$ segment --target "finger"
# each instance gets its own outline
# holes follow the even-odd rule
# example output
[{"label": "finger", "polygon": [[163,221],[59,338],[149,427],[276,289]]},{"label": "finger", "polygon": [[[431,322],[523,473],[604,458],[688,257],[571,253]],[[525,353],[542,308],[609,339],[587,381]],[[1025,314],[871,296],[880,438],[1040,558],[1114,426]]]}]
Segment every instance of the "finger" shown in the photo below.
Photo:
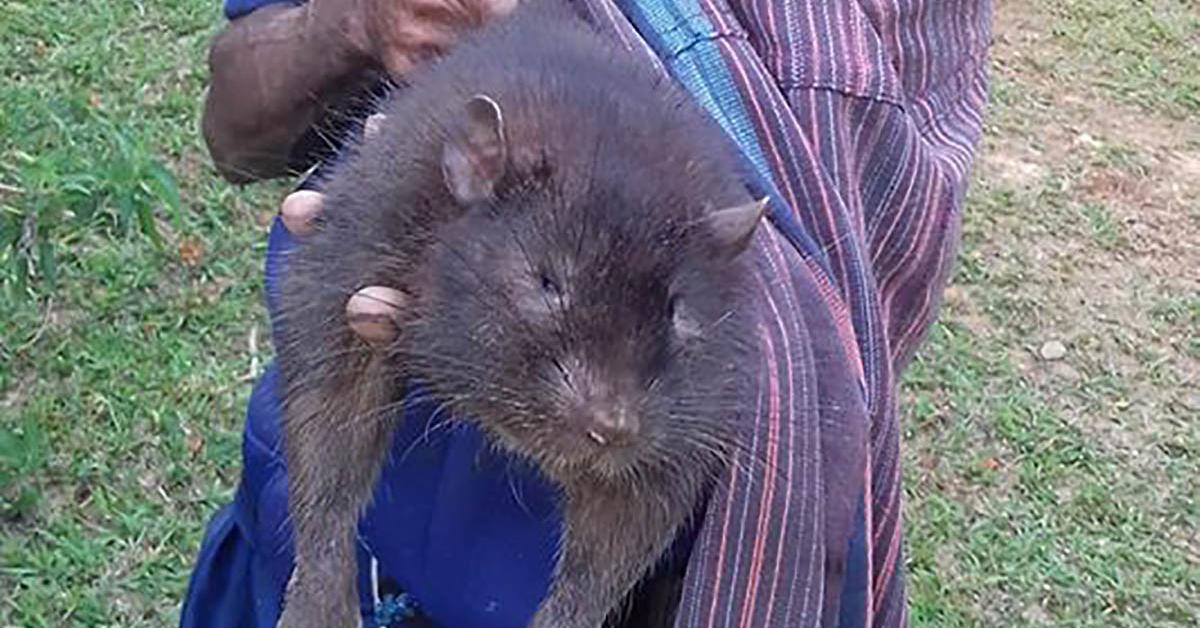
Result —
[{"label": "finger", "polygon": [[398,334],[397,320],[405,303],[405,296],[398,290],[381,286],[369,286],[360,290],[350,297],[346,305],[347,318],[352,331],[363,340],[375,347],[384,347],[393,342]]},{"label": "finger", "polygon": [[301,190],[288,195],[281,204],[280,211],[281,218],[288,231],[295,235],[305,235],[311,232],[313,228],[313,221],[323,208],[324,194],[310,190]]}]

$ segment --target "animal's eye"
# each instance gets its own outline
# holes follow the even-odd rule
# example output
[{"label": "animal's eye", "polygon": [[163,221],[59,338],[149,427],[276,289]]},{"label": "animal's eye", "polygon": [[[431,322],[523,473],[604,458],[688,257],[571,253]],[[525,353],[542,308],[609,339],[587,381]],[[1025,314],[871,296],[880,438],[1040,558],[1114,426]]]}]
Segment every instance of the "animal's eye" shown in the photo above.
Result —
[{"label": "animal's eye", "polygon": [[556,297],[561,296],[561,291],[558,285],[550,275],[549,273],[543,272],[540,275],[540,285],[542,292],[548,295]]},{"label": "animal's eye", "polygon": [[673,295],[668,298],[666,309],[666,313],[668,318],[674,320],[677,310],[677,304],[678,298]]}]

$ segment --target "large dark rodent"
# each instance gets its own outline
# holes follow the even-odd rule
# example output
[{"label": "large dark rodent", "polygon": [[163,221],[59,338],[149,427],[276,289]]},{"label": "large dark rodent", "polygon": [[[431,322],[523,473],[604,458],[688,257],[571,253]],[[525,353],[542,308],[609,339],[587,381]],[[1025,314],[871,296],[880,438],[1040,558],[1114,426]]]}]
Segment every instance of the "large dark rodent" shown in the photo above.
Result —
[{"label": "large dark rodent", "polygon": [[[322,221],[289,256],[277,336],[283,380],[284,439],[296,560],[280,625],[290,628],[357,625],[353,534],[387,453],[406,382],[418,381],[457,415],[474,419],[495,444],[531,460],[562,489],[565,529],[554,580],[531,625],[549,628],[596,628],[612,615],[635,584],[658,562],[736,447],[735,417],[747,383],[751,326],[745,251],[764,210],[743,188],[721,133],[678,88],[656,76],[558,4],[539,1],[468,37],[447,56],[412,76],[408,89],[385,104],[382,128],[331,172]],[[390,286],[409,294],[397,341],[375,351],[352,334],[343,316],[347,297],[367,284]]]}]

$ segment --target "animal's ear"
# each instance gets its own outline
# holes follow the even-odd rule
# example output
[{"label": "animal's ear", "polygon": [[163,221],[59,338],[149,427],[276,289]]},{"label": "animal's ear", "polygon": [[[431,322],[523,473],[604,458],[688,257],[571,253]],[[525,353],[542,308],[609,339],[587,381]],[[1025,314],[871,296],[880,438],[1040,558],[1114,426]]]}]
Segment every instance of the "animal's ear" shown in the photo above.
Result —
[{"label": "animal's ear", "polygon": [[467,102],[458,124],[444,144],[442,154],[442,169],[446,184],[453,195],[461,204],[472,204],[485,200],[493,194],[495,185],[504,172],[507,150],[502,112],[498,102],[486,95],[476,95]]},{"label": "animal's ear", "polygon": [[723,259],[732,259],[747,248],[757,227],[765,213],[768,197],[740,205],[726,208],[708,214],[704,219],[705,227],[716,248],[716,254]]}]

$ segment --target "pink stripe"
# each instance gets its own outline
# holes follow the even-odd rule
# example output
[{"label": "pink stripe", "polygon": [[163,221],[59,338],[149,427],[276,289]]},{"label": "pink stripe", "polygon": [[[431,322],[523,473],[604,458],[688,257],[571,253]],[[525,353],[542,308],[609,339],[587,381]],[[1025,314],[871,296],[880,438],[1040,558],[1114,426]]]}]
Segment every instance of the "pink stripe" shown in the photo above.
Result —
[{"label": "pink stripe", "polygon": [[[873,479],[872,452],[870,447],[865,447],[864,490],[864,511],[866,547],[866,554],[867,582],[874,583],[874,554],[873,527]],[[867,606],[865,612],[867,626],[872,625],[875,606],[872,594],[865,597]]]},{"label": "pink stripe", "polygon": [[[731,497],[738,479],[738,468],[736,464],[730,467],[729,483],[728,487],[729,498],[722,500],[724,514],[722,520],[722,525],[717,552],[717,562],[714,570],[710,597],[711,601],[709,612],[708,627],[715,626],[715,617],[718,598],[718,591],[721,583],[720,576],[723,572],[724,560],[727,554],[727,544],[729,527],[734,500]],[[761,392],[759,397],[761,405]]]},{"label": "pink stripe", "polygon": [[[775,36],[763,38],[765,42],[769,42],[770,46],[775,50],[772,51],[777,60],[778,67],[776,71],[782,71],[785,67],[784,54],[785,48],[781,46]],[[767,3],[767,31],[772,35],[778,34],[773,7],[772,3]],[[752,3],[757,7],[759,3]]]},{"label": "pink stripe", "polygon": [[[854,339],[854,334],[850,316],[840,292],[836,290],[826,277],[824,272],[811,263],[807,265],[814,271],[813,276],[818,279],[818,287],[824,299],[834,307],[834,315],[848,355],[853,356],[853,360],[861,380],[865,376],[862,372],[862,361],[857,346],[857,340],[851,340],[846,344],[847,339]],[[823,182],[818,181],[818,187],[828,224],[831,229],[835,223],[827,194]],[[758,129],[771,128],[760,105],[759,101],[751,95],[747,99],[753,106],[758,119]],[[742,89],[743,93],[749,92],[745,87],[749,79],[742,64],[735,59],[730,59],[730,65],[735,68],[743,84]],[[768,134],[767,139],[776,164],[782,159],[774,142],[773,136]],[[801,137],[801,145],[807,157],[811,160],[816,160],[810,144]],[[794,213],[799,206],[790,185],[786,185]],[[727,48],[726,54],[731,57],[737,57],[732,51],[728,50],[729,46],[727,42],[721,42],[723,47]],[[788,182],[788,178],[779,173],[780,178]],[[843,265],[843,277],[846,270]]]},{"label": "pink stripe", "polygon": [[864,44],[864,35],[861,28],[861,9],[855,5],[854,15],[851,19],[851,37],[854,42],[854,54],[852,66],[857,72],[857,79],[854,84],[857,92],[864,92],[867,88],[869,73],[865,70],[868,66]]},{"label": "pink stripe", "polygon": [[[921,303],[913,320],[896,344],[907,350],[917,330],[923,328],[930,315],[930,307],[935,290],[939,290],[941,286],[930,286],[927,290],[923,291]],[[946,253],[955,243],[946,241],[942,238],[943,246],[939,247],[938,254],[934,262],[934,267],[937,271],[938,276],[941,276],[941,270],[944,264]],[[949,227],[946,223],[953,218],[947,215],[942,222],[942,232],[948,231]]]},{"label": "pink stripe", "polygon": [[[812,544],[807,550],[808,555],[815,558],[809,560],[809,570],[804,582],[802,616],[809,616],[809,604],[815,600],[819,605],[823,600],[825,580],[818,577],[817,570],[824,568],[824,560],[815,557],[824,555],[828,538],[821,517],[821,507],[825,500],[818,488],[823,485],[825,474],[824,467],[821,462],[820,417],[824,409],[817,406],[808,406],[807,412],[812,413],[814,421],[810,432],[803,434],[809,441],[808,450],[803,452],[805,464],[801,475],[806,491],[810,483],[816,487],[812,501],[802,500],[803,509],[800,515],[802,521],[808,513],[811,522],[808,528],[812,530]],[[785,256],[781,241],[777,239],[773,243],[776,253],[782,261]],[[809,392],[806,385],[803,398],[806,402],[810,397],[820,402],[820,395]],[[809,593],[815,581],[819,591],[815,598]],[[857,346],[849,339],[853,349],[846,355],[857,355]],[[852,360],[857,368],[861,368],[861,362]],[[805,364],[811,364],[811,354],[805,354],[809,361]],[[793,449],[799,445],[793,436]],[[817,608],[817,616],[821,615],[821,609]],[[792,277],[791,272],[785,272],[786,276]],[[796,402],[793,395],[793,409]],[[788,289],[794,289],[790,283]],[[814,369],[820,365],[813,364]],[[795,420],[793,412],[793,426]]]},{"label": "pink stripe", "polygon": [[[882,131],[887,125],[878,122],[871,125],[867,124],[869,118],[863,115],[853,136],[853,146],[856,158],[855,171],[855,177],[861,188],[867,176],[866,169],[871,162],[875,147],[882,136]],[[863,136],[869,127],[872,132],[869,141],[864,143]],[[879,107],[872,103],[858,103],[862,107]]]},{"label": "pink stripe", "polygon": [[[802,484],[799,490],[802,495],[807,493],[808,479],[806,474],[797,479],[795,472],[796,424],[795,408],[797,400],[795,394],[795,376],[793,372],[791,343],[787,331],[781,327],[784,355],[788,358],[785,363],[788,388],[789,412],[787,445],[788,469],[783,485],[785,489],[783,511],[780,517],[781,526],[778,532],[775,565],[764,615],[765,620],[770,620],[774,604],[779,582],[786,537],[788,533],[790,508],[793,489],[792,483],[798,479]],[[798,312],[791,298],[792,289],[791,274],[786,269],[783,253],[776,238],[771,236],[768,250],[772,254],[766,256],[771,266],[772,274],[782,279],[785,302],[789,312]],[[772,310],[780,321],[784,320],[772,299],[770,303]],[[808,501],[801,500],[801,520],[806,512]],[[791,329],[796,330],[795,317],[793,313]],[[804,611],[807,612],[807,591],[805,595],[806,605]],[[804,400],[809,399],[806,393]]]},{"label": "pink stripe", "polygon": [[[883,594],[887,592],[885,585],[890,579],[894,573],[895,564],[899,553],[899,549],[901,545],[901,526],[898,520],[893,527],[893,533],[887,544],[887,552],[885,556],[885,561],[876,577],[874,584],[875,591],[874,600],[874,604],[877,608],[881,603]],[[896,478],[895,482],[899,483],[899,478]]]},{"label": "pink stripe", "polygon": [[[839,62],[844,61],[844,56],[837,51],[838,37],[834,35],[834,31],[830,17],[830,3],[826,2],[819,3],[821,11],[822,32],[828,39],[828,48],[831,53],[827,62],[828,72],[830,80],[833,85],[843,85],[840,75],[843,69],[843,64]],[[813,48],[819,48],[819,45]],[[818,42],[822,40],[814,40]]]},{"label": "pink stripe", "polygon": [[[920,78],[918,82],[919,88],[919,93],[923,94],[927,92],[929,83],[929,71],[930,61],[927,43],[922,30],[918,28],[913,28],[914,39],[918,42],[919,56],[917,63],[920,73]],[[921,2],[917,10],[918,21],[923,21],[922,13],[928,9],[928,2]]]},{"label": "pink stripe", "polygon": [[[748,477],[744,487],[747,494],[736,500],[743,505],[736,535],[736,550],[731,553],[726,550],[725,554],[732,556],[732,572],[728,580],[735,590],[740,582],[739,577],[743,557],[744,559],[743,545],[747,540],[747,520],[751,503],[749,496],[754,482],[754,477]],[[750,470],[753,470],[759,457],[759,436],[762,431],[763,412],[762,401],[762,391],[760,387],[760,394],[754,418],[753,435],[749,457]],[[764,362],[763,371],[769,378],[774,369],[775,359],[773,351],[768,345],[760,343]],[[730,590],[728,602],[725,607],[725,617],[723,625],[728,626],[732,624],[732,613],[735,606],[733,592]],[[764,320],[759,322],[758,329],[760,335],[767,333]],[[719,580],[721,575],[713,575],[714,580]],[[729,500],[733,501],[732,492]]]},{"label": "pink stripe", "polygon": [[872,255],[872,264],[878,271],[880,256],[890,245],[891,238],[897,225],[902,222],[902,218],[908,208],[920,171],[915,164],[920,163],[919,159],[915,158],[910,161],[906,160],[903,171],[908,180],[908,186],[898,203],[888,203],[894,210],[891,222],[882,238],[876,238],[874,233],[869,234],[870,242],[874,247]]},{"label": "pink stripe", "polygon": [[[848,255],[844,250],[846,246],[839,232],[838,221],[833,213],[833,207],[826,206],[826,215],[829,240],[825,250],[833,253],[832,257],[838,261],[838,268],[841,272],[838,278],[845,293],[845,299],[853,304],[852,296],[849,292],[851,272],[847,259]],[[823,192],[827,185],[834,185],[838,179],[838,162],[839,150],[834,149],[827,152],[829,167],[828,177],[817,178],[817,184]],[[816,90],[809,90],[808,94],[811,110],[817,110],[818,101],[826,103],[827,120],[836,120],[832,107],[832,100]],[[812,120],[812,137],[820,137],[817,133],[817,120],[821,115],[813,115]],[[830,145],[834,145],[834,125],[828,123],[829,139]],[[841,202],[841,195],[835,196]],[[819,166],[822,161],[815,161]],[[816,160],[815,154],[812,159]]]},{"label": "pink stripe", "polygon": [[[866,245],[870,248],[871,266],[876,266],[882,248],[880,244],[885,241],[877,236],[886,219],[898,220],[915,185],[919,154],[914,155],[921,146],[910,137],[899,137],[893,134],[890,142],[877,150],[894,151],[897,147],[902,151],[898,159],[899,167],[892,172],[886,194],[881,199],[876,199],[876,203],[879,208],[872,216],[867,233]],[[899,187],[907,182],[901,202],[894,202]],[[891,229],[894,223],[890,223],[889,230]]]},{"label": "pink stripe", "polygon": [[[730,466],[730,478],[728,488],[729,493],[723,502],[725,506],[721,532],[719,539],[717,564],[713,573],[709,574],[712,578],[711,601],[707,625],[711,628],[715,623],[719,589],[722,583],[721,578],[723,571],[725,558],[728,554],[727,547],[729,538],[729,532],[732,515],[732,505],[737,502],[734,498],[738,481],[738,464]],[[763,389],[760,385],[758,390],[755,413],[756,420],[762,413]],[[769,370],[769,365],[774,361],[766,346],[761,346],[764,363],[764,371]],[[760,331],[760,337],[765,326],[760,322],[758,326]],[[757,451],[756,445],[751,451]],[[753,464],[749,467],[753,471]],[[742,539],[739,535],[739,544]]]},{"label": "pink stripe", "polygon": [[919,265],[918,263],[927,244],[930,234],[934,229],[929,224],[932,214],[936,213],[933,208],[939,196],[942,185],[942,176],[930,176],[929,181],[930,190],[922,198],[927,200],[921,204],[931,209],[917,213],[917,221],[914,227],[914,231],[917,235],[911,246],[902,252],[898,258],[899,262],[881,280],[880,288],[884,310],[890,312],[892,302],[897,293],[894,287],[901,286],[908,279]]},{"label": "pink stripe", "polygon": [[861,385],[865,380],[865,374],[863,370],[863,364],[850,314],[840,293],[836,291],[823,272],[806,257],[804,266],[822,298],[829,308],[832,317],[843,349],[850,360]]},{"label": "pink stripe", "polygon": [[[901,484],[898,475],[898,466],[895,466],[897,472],[893,482],[890,482],[888,492],[883,503],[887,505],[875,513],[876,518],[883,519],[887,519],[891,517],[893,510],[892,505],[896,503]],[[883,532],[882,528],[874,539],[877,544],[880,539],[878,534]]]},{"label": "pink stripe", "polygon": [[[781,167],[785,157],[776,144],[774,134],[761,132],[772,127],[762,107],[762,103],[754,95],[753,90],[748,89],[749,79],[747,72],[738,55],[727,41],[722,40],[718,43],[723,48],[727,63],[736,73],[740,80],[739,91],[744,96],[743,100],[752,106],[757,120],[755,127],[757,135],[766,142],[771,158],[771,166],[775,174],[775,181],[778,186],[782,187],[788,199],[790,213],[797,216],[801,206],[790,177],[786,176]],[[812,155],[811,147],[806,142],[801,141],[807,154]],[[706,3],[713,11],[712,4]],[[823,192],[822,199],[827,202]],[[786,155],[792,157],[791,151]]]},{"label": "pink stripe", "polygon": [[[728,41],[722,39],[717,42],[723,50],[723,55],[730,69],[734,70],[740,81],[739,91],[743,96],[743,100],[752,106],[757,122],[755,126],[756,134],[766,143],[771,155],[771,165],[775,175],[776,184],[783,187],[789,201],[791,213],[798,216],[801,205],[793,187],[791,179],[783,170],[784,155],[776,144],[774,134],[763,131],[772,128],[795,128],[798,124],[790,108],[784,108],[786,116],[777,116],[777,125],[770,122],[756,93],[751,87],[748,70],[739,53]],[[708,8],[711,18],[726,31],[729,27],[722,13],[711,0],[703,0],[704,6]],[[823,186],[817,181],[828,226],[835,223],[827,194]],[[803,136],[798,136],[805,155],[813,163],[817,162],[810,144]],[[759,76],[759,86],[773,86],[774,82],[770,76]],[[763,87],[763,94],[769,98],[776,93],[771,87]],[[810,15],[810,39],[816,39],[815,28]],[[756,64],[749,67],[752,72],[761,73],[761,69]],[[786,157],[796,157],[790,150]],[[785,137],[790,141],[789,133]]]},{"label": "pink stripe", "polygon": [[[775,361],[775,348],[767,329],[764,325],[760,330],[760,338],[772,359],[768,369],[768,411],[767,474],[759,505],[759,510],[751,561],[749,568],[745,596],[746,596],[739,625],[745,627],[750,625],[750,621],[757,597],[757,588],[762,566],[766,538],[768,534],[767,528],[771,511],[770,505],[774,495],[776,482],[775,474],[769,471],[775,469],[778,455],[779,407],[778,365]],[[773,300],[768,293],[767,298],[774,310]]]},{"label": "pink stripe", "polygon": [[[831,241],[825,249],[831,253],[830,257],[836,258],[840,273],[838,277],[839,283],[844,284],[846,279],[849,275],[846,265],[845,256],[842,252],[842,244],[838,242],[836,226],[837,222],[834,216],[829,194],[826,189],[826,181],[821,177],[816,177],[816,182],[821,198],[821,206],[824,210],[823,214],[827,231],[831,236]],[[822,163],[813,152],[808,141],[804,141],[803,145],[810,163],[817,164]],[[819,137],[818,116],[811,116],[811,137]],[[816,111],[816,90],[808,90],[811,110]]]},{"label": "pink stripe", "polygon": [[[924,234],[928,232],[930,219],[935,212],[931,205],[936,197],[935,191],[940,185],[940,171],[934,168],[932,163],[927,163],[928,176],[924,177],[926,183],[925,190],[917,199],[913,206],[902,211],[908,214],[907,220],[903,221],[909,234],[907,248],[902,247],[905,239],[891,237],[895,233],[890,233],[888,239],[881,241],[881,250],[887,250],[891,253],[879,263],[887,269],[879,278],[879,288],[882,295],[882,302],[885,310],[890,311],[892,298],[895,296],[894,287],[901,284],[898,277],[907,277],[915,259],[912,253],[920,249]],[[903,248],[892,248],[899,245]]]}]

